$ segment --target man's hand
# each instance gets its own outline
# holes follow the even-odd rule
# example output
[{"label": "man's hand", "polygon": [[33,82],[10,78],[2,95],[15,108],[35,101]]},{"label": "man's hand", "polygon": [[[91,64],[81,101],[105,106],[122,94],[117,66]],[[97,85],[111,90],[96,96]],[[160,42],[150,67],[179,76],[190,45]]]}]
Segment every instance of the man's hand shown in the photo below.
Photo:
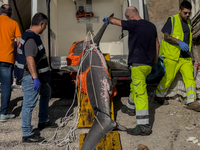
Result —
[{"label": "man's hand", "polygon": [[104,17],[103,20],[103,21],[107,26],[109,24],[108,17]]},{"label": "man's hand", "polygon": [[40,88],[41,84],[38,78],[34,78],[33,80],[34,86],[34,90],[37,92]]},{"label": "man's hand", "polygon": [[188,44],[184,43],[186,42],[180,41],[179,40],[178,44],[182,50],[187,52],[188,50],[189,52],[189,48]]}]

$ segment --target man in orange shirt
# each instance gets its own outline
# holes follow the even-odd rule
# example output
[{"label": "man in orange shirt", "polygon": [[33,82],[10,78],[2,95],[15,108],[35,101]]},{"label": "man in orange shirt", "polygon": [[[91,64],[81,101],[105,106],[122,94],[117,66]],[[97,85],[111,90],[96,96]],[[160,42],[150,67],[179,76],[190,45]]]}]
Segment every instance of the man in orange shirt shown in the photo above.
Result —
[{"label": "man in orange shirt", "polygon": [[8,114],[8,108],[10,100],[11,93],[12,75],[12,70],[14,62],[14,40],[16,37],[17,43],[18,46],[20,40],[21,34],[19,26],[17,22],[11,19],[10,18],[12,14],[12,9],[10,5],[6,4],[5,4],[1,6],[0,11],[0,70],[1,90],[1,114],[0,119],[1,121],[5,121],[8,119],[13,118],[16,116],[13,114]]}]

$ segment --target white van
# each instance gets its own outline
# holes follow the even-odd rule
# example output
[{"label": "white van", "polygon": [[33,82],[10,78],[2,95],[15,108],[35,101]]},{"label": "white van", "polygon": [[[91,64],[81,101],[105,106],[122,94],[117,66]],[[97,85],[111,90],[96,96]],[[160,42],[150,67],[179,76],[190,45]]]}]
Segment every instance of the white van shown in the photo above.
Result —
[{"label": "white van", "polygon": [[[114,16],[121,19],[125,19],[125,9],[129,6],[135,6],[139,11],[141,17],[148,20],[148,15],[146,7],[146,0],[20,0],[14,1],[10,0],[9,2],[13,9],[13,14],[12,18],[18,22],[20,26],[22,32],[29,28],[31,21],[32,16],[37,12],[41,12],[47,15],[49,19],[48,29],[42,33],[41,38],[46,49],[49,60],[51,70],[52,74],[52,82],[51,84],[54,89],[64,89],[61,87],[71,84],[71,78],[69,74],[59,68],[67,65],[66,58],[70,47],[75,41],[79,41],[84,39],[88,31],[93,31],[94,36],[98,32],[102,25],[104,24],[102,20],[105,16],[108,16],[114,13]],[[122,64],[127,65],[128,49],[128,37],[127,32],[122,31],[121,27],[109,25],[108,26],[101,40],[100,44],[100,48],[103,53],[109,53],[111,61],[116,61]],[[112,78],[119,80],[130,80],[130,71],[127,72],[119,70],[112,70]]]}]

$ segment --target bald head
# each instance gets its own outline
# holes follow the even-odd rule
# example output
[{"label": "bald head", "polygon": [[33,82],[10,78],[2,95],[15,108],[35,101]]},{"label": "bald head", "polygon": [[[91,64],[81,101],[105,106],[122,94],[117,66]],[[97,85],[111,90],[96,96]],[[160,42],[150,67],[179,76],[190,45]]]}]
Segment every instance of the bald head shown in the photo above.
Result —
[{"label": "bald head", "polygon": [[1,6],[0,11],[1,14],[4,14],[10,17],[11,17],[12,13],[12,9],[10,5],[6,4],[5,4]]},{"label": "bald head", "polygon": [[125,12],[125,15],[128,20],[136,20],[141,19],[141,16],[140,18],[139,13],[136,7],[132,6],[131,6],[127,8]]}]

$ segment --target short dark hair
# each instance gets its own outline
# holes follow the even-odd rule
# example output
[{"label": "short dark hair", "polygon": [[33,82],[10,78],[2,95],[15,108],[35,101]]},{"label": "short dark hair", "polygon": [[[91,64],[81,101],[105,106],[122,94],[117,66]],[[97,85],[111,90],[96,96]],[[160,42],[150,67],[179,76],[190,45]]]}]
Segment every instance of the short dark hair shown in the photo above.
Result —
[{"label": "short dark hair", "polygon": [[[0,9],[0,12],[5,14],[9,16],[12,14],[12,10],[11,6],[7,4],[3,4]],[[7,8],[4,6],[6,5],[10,6]]]},{"label": "short dark hair", "polygon": [[37,25],[39,25],[41,22],[46,23],[48,22],[48,18],[45,14],[38,12],[40,13],[37,13],[33,16],[31,24],[32,26]]},{"label": "short dark hair", "polygon": [[180,9],[183,10],[185,8],[190,9],[191,11],[192,7],[192,6],[190,2],[188,1],[183,1],[180,5]]}]

